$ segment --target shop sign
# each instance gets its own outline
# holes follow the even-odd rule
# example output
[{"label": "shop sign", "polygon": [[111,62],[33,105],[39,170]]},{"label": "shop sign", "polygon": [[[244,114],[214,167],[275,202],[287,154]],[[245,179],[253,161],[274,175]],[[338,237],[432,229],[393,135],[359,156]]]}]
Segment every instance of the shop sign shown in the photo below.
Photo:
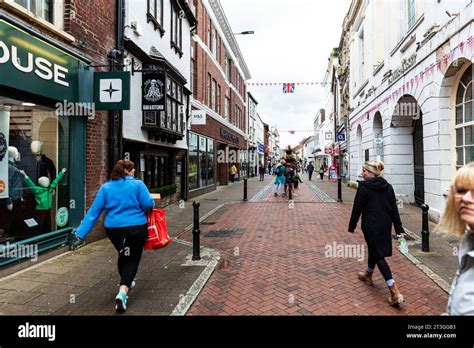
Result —
[{"label": "shop sign", "polygon": [[333,150],[332,146],[330,147],[326,147],[325,150],[325,154],[333,155],[331,154],[333,154]]},{"label": "shop sign", "polygon": [[260,153],[264,153],[265,149],[265,146],[262,144],[258,144],[258,152]]},{"label": "shop sign", "polygon": [[68,210],[66,207],[62,207],[58,209],[56,215],[56,223],[58,227],[63,227],[67,225],[69,215]]},{"label": "shop sign", "polygon": [[165,111],[165,86],[166,78],[164,73],[158,72],[142,72],[142,111]]},{"label": "shop sign", "polygon": [[60,50],[14,26],[4,20],[0,20],[0,86],[6,86],[57,100],[78,101],[79,79],[79,60],[64,51]]},{"label": "shop sign", "polygon": [[340,147],[336,147],[334,150],[334,154],[335,156],[339,156],[340,151],[339,148]]},{"label": "shop sign", "polygon": [[96,110],[130,110],[130,72],[94,72],[94,101]]},{"label": "shop sign", "polygon": [[202,110],[192,110],[191,115],[192,115],[192,119],[191,124],[194,125],[206,125],[206,111]]},{"label": "shop sign", "polygon": [[234,143],[239,144],[240,140],[240,138],[229,131],[226,130],[222,128],[220,128],[220,133],[221,137]]},{"label": "shop sign", "polygon": [[411,56],[402,62],[402,65],[398,68],[394,70],[388,79],[389,86],[391,84],[407,71],[410,68],[416,63],[416,53]]}]

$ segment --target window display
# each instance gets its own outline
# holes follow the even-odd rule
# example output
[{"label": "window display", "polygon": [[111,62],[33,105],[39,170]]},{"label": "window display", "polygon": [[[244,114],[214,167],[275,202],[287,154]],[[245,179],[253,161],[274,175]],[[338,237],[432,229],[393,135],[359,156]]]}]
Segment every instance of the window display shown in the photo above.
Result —
[{"label": "window display", "polygon": [[215,163],[214,154],[214,141],[213,139],[198,135],[194,133],[190,133],[189,138],[189,189],[191,190],[212,185],[215,183],[215,172],[214,167]]},{"label": "window display", "polygon": [[[40,106],[28,107],[17,101],[0,97],[0,109],[2,109],[2,123],[0,131],[4,136],[8,145],[5,157],[0,160],[0,178],[5,184],[5,190],[0,195],[0,243],[13,242],[56,230],[55,218],[57,209],[61,207],[69,208],[69,197],[66,171],[68,167],[69,147],[68,143],[69,123],[67,119],[57,117],[52,109],[48,109]],[[64,169],[58,174],[57,167]]]}]

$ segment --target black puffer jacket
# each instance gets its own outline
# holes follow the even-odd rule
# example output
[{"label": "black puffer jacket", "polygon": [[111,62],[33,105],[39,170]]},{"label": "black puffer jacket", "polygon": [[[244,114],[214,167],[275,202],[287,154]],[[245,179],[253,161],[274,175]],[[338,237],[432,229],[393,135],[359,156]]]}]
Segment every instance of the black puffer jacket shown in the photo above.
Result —
[{"label": "black puffer jacket", "polygon": [[398,210],[396,203],[396,199],[393,188],[383,177],[377,177],[363,181],[358,181],[359,185],[354,202],[353,208],[348,230],[353,233],[362,214],[361,228],[368,246],[369,254],[374,257],[379,258],[387,257],[392,255],[392,246],[391,231],[393,222],[397,234],[404,233]]}]

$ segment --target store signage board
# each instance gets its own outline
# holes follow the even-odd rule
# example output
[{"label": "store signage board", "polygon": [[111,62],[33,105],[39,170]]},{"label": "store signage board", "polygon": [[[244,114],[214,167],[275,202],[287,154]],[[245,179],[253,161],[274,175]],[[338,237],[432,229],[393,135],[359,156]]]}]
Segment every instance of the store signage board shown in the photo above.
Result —
[{"label": "store signage board", "polygon": [[94,72],[94,101],[96,110],[130,110],[130,72]]},{"label": "store signage board", "polygon": [[33,36],[9,23],[4,20],[0,20],[0,86],[6,86],[49,98],[55,100],[73,102],[78,101],[79,89],[79,60],[67,53],[38,38]]},{"label": "store signage board", "polygon": [[192,110],[192,125],[206,125],[206,112],[203,110]]},{"label": "store signage board", "polygon": [[164,73],[155,71],[150,72],[142,72],[142,111],[165,111],[165,105],[166,93],[165,89],[166,77]]}]

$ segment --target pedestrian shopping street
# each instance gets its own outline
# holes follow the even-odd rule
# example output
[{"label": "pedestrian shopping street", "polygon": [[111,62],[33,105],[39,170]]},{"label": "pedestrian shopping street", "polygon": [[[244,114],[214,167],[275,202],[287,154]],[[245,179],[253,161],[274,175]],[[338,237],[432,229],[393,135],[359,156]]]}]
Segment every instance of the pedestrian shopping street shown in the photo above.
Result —
[{"label": "pedestrian shopping street", "polygon": [[[421,245],[416,239],[409,241],[410,251],[408,257],[399,252],[394,241],[393,256],[387,259],[399,288],[406,300],[403,309],[392,308],[386,302],[389,292],[380,272],[375,271],[373,288],[357,280],[357,272],[366,269],[367,251],[359,225],[354,234],[347,232],[355,189],[343,188],[343,203],[335,202],[336,183],[314,179],[310,183],[306,174],[302,174],[302,181],[290,202],[287,197],[273,195],[273,176],[266,175],[262,183],[255,177],[248,180],[248,202],[242,202],[243,186],[242,180],[197,198],[201,205],[201,261],[192,261],[192,225],[193,211],[191,203],[180,209],[177,204],[167,207],[168,226],[174,242],[163,249],[145,252],[137,276],[137,287],[130,292],[129,309],[124,315],[376,315],[439,315],[445,311],[448,297],[447,291],[456,267],[455,257],[445,253],[449,248],[449,241],[433,233],[431,241],[432,252],[423,256],[420,251]],[[116,261],[115,250],[108,240],[100,240],[5,278],[0,283],[0,312],[4,315],[116,315],[112,304],[119,278],[115,266]],[[421,218],[420,208],[406,205],[400,212],[405,228],[412,229],[416,238]]]}]

